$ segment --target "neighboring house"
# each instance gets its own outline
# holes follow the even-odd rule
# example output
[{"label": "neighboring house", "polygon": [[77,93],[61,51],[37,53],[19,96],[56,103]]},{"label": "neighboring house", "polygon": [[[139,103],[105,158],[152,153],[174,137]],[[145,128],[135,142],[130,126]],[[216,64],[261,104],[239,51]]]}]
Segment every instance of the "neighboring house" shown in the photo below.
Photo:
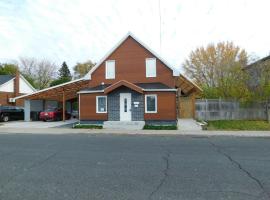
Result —
[{"label": "neighboring house", "polygon": [[265,57],[261,59],[260,59],[244,68],[249,74],[250,75],[249,86],[252,88],[256,88],[256,86],[258,86],[260,81],[260,77],[263,69],[264,71],[266,67],[267,68],[270,69],[270,55]]},{"label": "neighboring house", "polygon": [[107,122],[107,124],[112,123],[121,123],[121,121],[128,121],[132,125],[133,121],[151,124],[177,124],[177,117],[190,118],[194,117],[194,100],[201,91],[201,89],[182,75],[177,74],[168,63],[133,35],[129,33],[110,51],[95,65],[85,77],[55,86],[34,92],[28,95],[23,95],[12,100],[25,100],[25,121],[31,120],[30,111],[40,111],[47,107],[48,102],[53,102],[60,107],[71,112],[76,108],[72,104],[78,101],[79,113],[79,119],[81,123],[90,123],[94,124]]},{"label": "neighboring house", "polygon": [[79,96],[79,110],[81,122],[93,123],[107,121],[144,121],[148,123],[176,124],[177,118],[176,99],[175,76],[173,69],[160,57],[132,35],[130,34],[123,39],[85,76],[89,79],[89,87],[78,92]]},{"label": "neighboring house", "polygon": [[22,100],[16,101],[16,103],[11,99],[18,96],[19,96],[23,94],[28,94],[34,92],[35,90],[31,85],[18,71],[15,76],[9,75],[0,75],[0,105],[12,105],[23,106],[23,102]]}]

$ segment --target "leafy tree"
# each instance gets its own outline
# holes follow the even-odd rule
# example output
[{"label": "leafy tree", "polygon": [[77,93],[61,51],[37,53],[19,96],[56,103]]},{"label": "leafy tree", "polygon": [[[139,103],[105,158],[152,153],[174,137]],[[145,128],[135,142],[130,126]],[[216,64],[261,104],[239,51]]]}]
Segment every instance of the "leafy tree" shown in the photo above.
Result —
[{"label": "leafy tree", "polygon": [[246,65],[248,60],[246,51],[235,45],[231,42],[221,42],[217,44],[209,44],[206,48],[202,47],[198,48],[190,53],[189,58],[185,62],[183,67],[187,76],[194,80],[197,84],[203,88],[203,94],[205,98],[232,98],[244,100],[250,97],[250,93],[247,86],[247,82],[250,76],[243,69]]},{"label": "leafy tree", "polygon": [[70,78],[65,77],[63,78],[53,80],[50,84],[50,86],[55,86],[60,84],[65,83],[70,81]]},{"label": "leafy tree", "polygon": [[80,78],[87,74],[95,64],[96,63],[94,63],[90,60],[87,61],[82,63],[78,63],[73,67],[74,73],[74,77],[76,78]]},{"label": "leafy tree", "polygon": [[6,63],[4,64],[0,64],[0,75],[15,75],[17,70],[18,70],[18,66],[16,64],[12,64]]}]

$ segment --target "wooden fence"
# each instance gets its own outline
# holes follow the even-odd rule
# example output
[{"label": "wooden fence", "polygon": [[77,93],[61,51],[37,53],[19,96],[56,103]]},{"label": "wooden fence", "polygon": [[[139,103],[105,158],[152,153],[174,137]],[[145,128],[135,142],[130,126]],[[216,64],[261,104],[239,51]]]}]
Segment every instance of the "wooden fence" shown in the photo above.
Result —
[{"label": "wooden fence", "polygon": [[208,121],[215,120],[267,120],[267,110],[265,104],[266,103],[253,103],[247,106],[243,106],[237,101],[233,100],[211,99],[197,99],[195,103],[195,118],[201,120],[210,120]]}]

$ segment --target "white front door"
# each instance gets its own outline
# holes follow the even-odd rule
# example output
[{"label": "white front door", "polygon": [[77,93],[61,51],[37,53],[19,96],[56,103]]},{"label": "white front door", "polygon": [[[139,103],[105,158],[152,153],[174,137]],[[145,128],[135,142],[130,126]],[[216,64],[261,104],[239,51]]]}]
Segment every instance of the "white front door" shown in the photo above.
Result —
[{"label": "white front door", "polygon": [[131,93],[120,93],[120,121],[131,121]]}]

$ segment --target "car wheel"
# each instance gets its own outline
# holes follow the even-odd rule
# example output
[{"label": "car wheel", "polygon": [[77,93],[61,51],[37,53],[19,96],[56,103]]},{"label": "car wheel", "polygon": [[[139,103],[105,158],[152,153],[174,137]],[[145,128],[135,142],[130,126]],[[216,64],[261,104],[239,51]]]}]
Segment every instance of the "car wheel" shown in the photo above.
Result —
[{"label": "car wheel", "polygon": [[3,116],[3,120],[4,122],[8,122],[9,120],[9,116],[5,115],[7,116]]}]

